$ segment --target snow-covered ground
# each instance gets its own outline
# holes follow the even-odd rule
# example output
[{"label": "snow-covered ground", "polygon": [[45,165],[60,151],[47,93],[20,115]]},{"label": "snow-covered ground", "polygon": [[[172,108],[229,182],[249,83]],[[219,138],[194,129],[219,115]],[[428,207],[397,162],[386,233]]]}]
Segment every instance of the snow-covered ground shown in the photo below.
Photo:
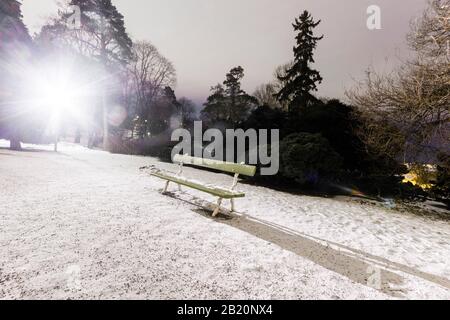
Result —
[{"label": "snow-covered ground", "polygon": [[[117,298],[158,299],[353,299],[427,298],[450,299],[450,224],[446,221],[437,220],[352,201],[346,198],[328,199],[288,194],[261,187],[240,184],[238,189],[246,192],[247,196],[236,201],[238,213],[229,219],[224,216],[214,219],[197,205],[216,200],[206,194],[184,188],[180,193],[172,184],[171,195],[159,194],[165,183],[140,171],[138,167],[152,165],[175,172],[177,166],[158,162],[155,158],[115,155],[64,144],[58,154],[48,151],[18,152],[0,148],[0,298],[41,299]],[[230,185],[232,178],[226,175],[186,168],[186,176],[223,186]],[[7,146],[6,141],[0,141],[0,146]]]}]

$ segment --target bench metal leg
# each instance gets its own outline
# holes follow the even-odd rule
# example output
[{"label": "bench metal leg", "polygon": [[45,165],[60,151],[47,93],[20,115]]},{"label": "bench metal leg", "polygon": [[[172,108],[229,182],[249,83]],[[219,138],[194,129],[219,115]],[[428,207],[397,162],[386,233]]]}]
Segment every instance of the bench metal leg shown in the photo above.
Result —
[{"label": "bench metal leg", "polygon": [[231,212],[234,212],[235,210],[235,203],[234,199],[230,199],[231,205]]},{"label": "bench metal leg", "polygon": [[163,191],[163,193],[166,193],[168,189],[170,181],[167,181],[165,185],[165,187]]},{"label": "bench metal leg", "polygon": [[221,198],[219,198],[217,202],[217,206],[214,211],[212,215],[214,217],[216,217],[218,214],[219,213],[222,202],[223,199]]},{"label": "bench metal leg", "polygon": [[178,184],[178,191],[180,191],[181,193],[182,189],[181,186],[182,185]]}]

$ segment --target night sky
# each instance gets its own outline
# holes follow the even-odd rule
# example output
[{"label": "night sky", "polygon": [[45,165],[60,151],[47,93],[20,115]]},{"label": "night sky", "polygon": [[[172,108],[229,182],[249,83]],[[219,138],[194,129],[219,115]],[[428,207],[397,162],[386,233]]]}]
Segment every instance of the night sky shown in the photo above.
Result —
[{"label": "night sky", "polygon": [[[388,70],[400,60],[407,58],[408,53],[405,39],[411,19],[420,15],[426,4],[426,0],[348,0],[342,1],[328,0],[144,0],[112,0],[125,17],[127,30],[134,39],[149,40],[157,46],[163,54],[175,64],[178,74],[177,97],[185,96],[201,104],[208,94],[211,86],[224,80],[226,72],[238,65],[244,67],[246,75],[242,86],[250,93],[260,84],[270,81],[275,67],[289,61],[293,55],[294,35],[291,24],[294,18],[307,8],[316,19],[323,20],[317,32],[326,36],[320,43],[316,55],[316,67],[322,74],[324,81],[318,93],[319,97],[343,97],[345,88],[350,88],[356,79],[361,78],[368,67],[372,66],[379,70]],[[24,21],[32,32],[38,31],[46,17],[56,12],[55,0],[23,0]],[[369,31],[366,25],[368,5],[376,4],[381,7],[382,30]]]}]

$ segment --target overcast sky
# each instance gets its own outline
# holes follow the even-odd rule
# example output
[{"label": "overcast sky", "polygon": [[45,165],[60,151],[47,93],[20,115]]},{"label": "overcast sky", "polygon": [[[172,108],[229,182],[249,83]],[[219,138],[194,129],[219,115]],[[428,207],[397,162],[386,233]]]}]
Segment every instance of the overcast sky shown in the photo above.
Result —
[{"label": "overcast sky", "polygon": [[[295,42],[291,22],[305,9],[309,10],[315,18],[323,20],[317,32],[326,36],[320,43],[316,55],[316,67],[322,74],[324,80],[318,95],[328,97],[343,97],[345,89],[350,87],[356,79],[360,78],[369,65],[379,69],[386,69],[408,54],[405,43],[405,38],[411,19],[418,16],[426,6],[427,0],[220,0],[112,0],[125,17],[127,30],[134,39],[151,41],[175,64],[178,74],[177,97],[185,96],[201,103],[207,96],[212,85],[223,81],[227,72],[234,66],[240,65],[245,68],[244,89],[251,93],[260,84],[270,81],[275,67],[292,59],[293,55],[292,48]],[[23,0],[24,21],[32,32],[37,31],[47,16],[56,12],[55,0]],[[373,4],[381,6],[382,30],[369,31],[366,26],[367,7]]]}]

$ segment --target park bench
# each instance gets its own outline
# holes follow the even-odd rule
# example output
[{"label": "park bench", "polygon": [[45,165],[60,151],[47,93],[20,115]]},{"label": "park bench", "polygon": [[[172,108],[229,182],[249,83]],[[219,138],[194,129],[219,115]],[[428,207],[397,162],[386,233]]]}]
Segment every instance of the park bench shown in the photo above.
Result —
[{"label": "park bench", "polygon": [[[167,181],[166,182],[163,193],[166,193],[171,182],[178,185],[179,190],[181,190],[181,186],[184,186],[204,192],[212,195],[218,197],[217,204],[213,213],[214,218],[220,211],[221,206],[224,199],[231,201],[231,212],[234,212],[235,208],[234,199],[245,197],[245,193],[241,192],[235,191],[238,183],[239,175],[254,176],[256,172],[256,167],[248,165],[221,161],[201,158],[192,157],[187,155],[174,155],[173,162],[179,164],[179,171],[175,174],[154,168],[150,170],[150,175]],[[189,165],[195,167],[207,168],[222,172],[233,173],[234,177],[232,184],[229,188],[221,187],[208,184],[193,179],[189,179],[182,176],[183,172],[183,165]]]}]

